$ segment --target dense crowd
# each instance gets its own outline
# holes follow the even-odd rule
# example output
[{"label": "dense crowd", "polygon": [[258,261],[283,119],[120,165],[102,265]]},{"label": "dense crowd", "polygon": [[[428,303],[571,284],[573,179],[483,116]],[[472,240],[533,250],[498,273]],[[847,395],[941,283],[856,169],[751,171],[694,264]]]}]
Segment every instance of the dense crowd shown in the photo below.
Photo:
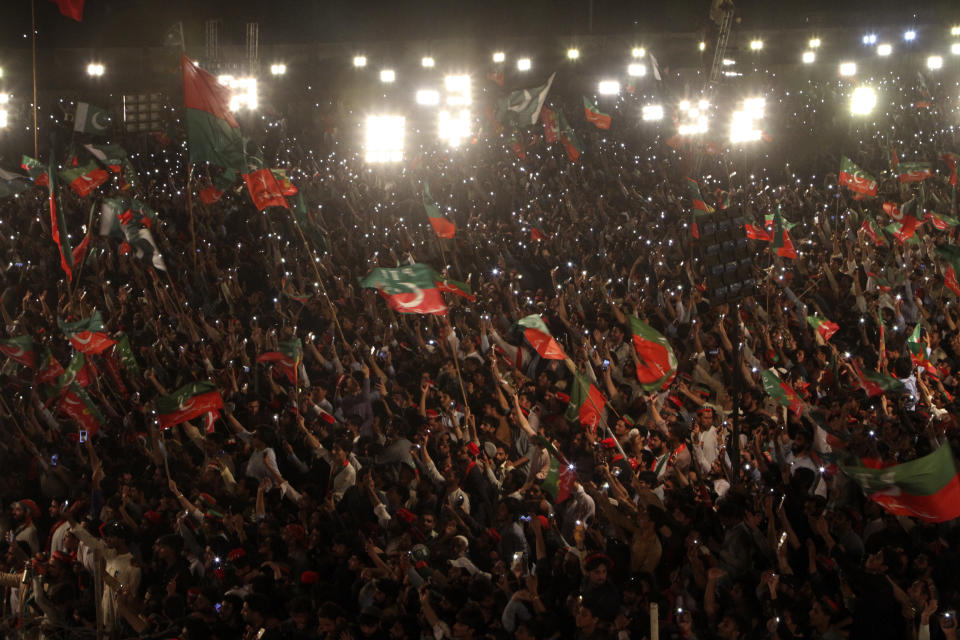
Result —
[{"label": "dense crowd", "polygon": [[[151,228],[167,272],[120,250],[117,239],[97,236],[72,283],[63,278],[43,188],[0,202],[4,321],[7,338],[27,334],[64,364],[74,352],[57,325],[101,311],[111,334],[128,336],[138,369],[108,351],[95,357],[89,393],[105,420],[85,442],[28,366],[4,365],[0,490],[5,512],[2,633],[11,638],[93,638],[99,625],[109,637],[204,639],[522,638],[955,638],[960,540],[955,522],[935,524],[886,512],[839,468],[852,458],[893,465],[920,457],[943,445],[958,451],[956,363],[960,355],[960,315],[934,248],[956,242],[956,229],[923,224],[912,241],[876,243],[861,229],[867,212],[885,223],[881,202],[904,203],[916,195],[930,212],[952,214],[949,172],[903,187],[885,173],[888,144],[870,139],[820,151],[790,165],[790,151],[703,161],[713,178],[700,184],[705,198],[718,213],[736,207],[757,227],[779,207],[799,256],[782,258],[768,242],[753,240],[755,294],[729,304],[712,296],[691,230],[691,149],[674,149],[621,123],[605,134],[572,117],[585,146],[578,163],[539,136],[524,138],[524,159],[492,135],[456,153],[411,152],[403,169],[370,169],[330,129],[313,152],[287,136],[264,144],[305,198],[305,216],[278,207],[256,212],[245,190],[231,189],[215,205],[187,199],[181,147],[138,141],[136,195],[158,212]],[[445,317],[397,313],[358,281],[372,269],[419,262],[472,285],[475,300],[448,295]],[[573,376],[563,361],[540,358],[513,326],[528,314],[540,314],[571,362],[607,399],[599,426],[567,419]],[[890,115],[904,157],[932,158],[959,146],[938,104]],[[647,392],[637,381],[630,315],[641,318],[667,338],[677,357],[677,376],[663,388]],[[198,419],[160,430],[155,400],[192,381],[215,382],[225,405],[212,426]],[[840,152],[881,178],[878,198],[858,200],[836,183]],[[294,336],[304,345],[295,381],[257,357]],[[457,226],[455,240],[438,240],[423,211],[421,182],[428,180],[435,200]],[[777,109],[786,125],[831,97],[828,84],[791,97]],[[802,411],[789,411],[764,392],[759,373],[771,369],[802,399]],[[900,380],[907,391],[869,397],[858,382],[857,370],[878,370]],[[76,241],[91,203],[65,192],[63,205]],[[905,341],[919,323],[931,369],[914,365]],[[805,320],[815,312],[840,326],[825,342]],[[736,394],[739,402],[737,455],[731,455]],[[209,175],[197,170],[191,189],[209,185]],[[119,194],[115,181],[100,193]]]}]

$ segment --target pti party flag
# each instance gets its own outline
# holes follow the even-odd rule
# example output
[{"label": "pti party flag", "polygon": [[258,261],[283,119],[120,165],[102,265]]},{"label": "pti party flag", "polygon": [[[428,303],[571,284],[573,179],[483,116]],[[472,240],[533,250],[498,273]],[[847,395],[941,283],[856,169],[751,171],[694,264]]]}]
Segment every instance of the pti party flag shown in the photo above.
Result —
[{"label": "pti party flag", "polygon": [[58,325],[63,334],[68,338],[74,348],[88,355],[97,355],[115,343],[106,332],[100,312],[94,308],[92,315],[88,318],[72,322],[65,322],[58,318]]},{"label": "pti party flag", "polygon": [[27,155],[23,155],[21,161],[21,167],[28,172],[29,176],[37,186],[48,186],[49,181],[47,169],[37,160]]},{"label": "pti party flag", "polygon": [[33,368],[36,366],[36,354],[32,337],[28,335],[22,335],[10,339],[0,340],[0,353],[20,364]]},{"label": "pti party flag", "polygon": [[298,190],[287,175],[285,169],[271,169],[272,172],[280,188],[281,194],[284,196],[293,196],[297,194]]},{"label": "pti party flag", "polygon": [[428,182],[424,180],[423,192],[422,196],[423,204],[430,223],[437,236],[440,238],[451,239],[455,237],[456,228],[455,224],[446,218],[441,211],[438,205],[434,201],[429,186]]},{"label": "pti party flag", "polygon": [[780,406],[788,408],[798,416],[802,413],[803,407],[801,400],[794,389],[782,381],[773,369],[768,369],[761,372],[761,379],[764,390],[770,397],[777,401]]},{"label": "pti party flag", "polygon": [[848,158],[844,155],[842,158],[839,179],[839,183],[848,187],[850,190],[860,194],[871,196],[876,196],[878,185],[876,179],[865,172]]},{"label": "pti party flag", "polygon": [[25,176],[0,169],[0,198],[5,198],[18,195],[29,188],[30,184]]},{"label": "pti party flag", "polygon": [[[772,230],[775,223],[776,213],[769,213],[764,215],[764,224],[766,229]],[[782,218],[782,224],[784,229],[788,231],[797,226],[797,223],[793,223],[786,219],[787,218]]]},{"label": "pti party flag", "polygon": [[960,270],[960,248],[955,245],[943,245],[936,248],[937,255],[946,262],[946,268],[944,272],[945,286],[951,290],[956,295],[960,298],[960,284],[958,281],[957,275]]},{"label": "pti party flag", "polygon": [[571,494],[574,488],[577,477],[573,465],[568,463],[563,454],[558,451],[551,442],[539,434],[535,439],[539,446],[546,449],[550,455],[550,466],[547,474],[541,485],[542,489],[555,498],[557,504],[563,503]]},{"label": "pti party flag", "polygon": [[539,118],[541,110],[551,87],[556,74],[552,73],[545,84],[530,88],[516,90],[509,93],[503,98],[499,99],[497,103],[497,119],[500,123],[516,126],[527,126],[535,124]]},{"label": "pti party flag", "polygon": [[95,162],[91,161],[81,165],[65,169],[60,172],[60,176],[66,181],[78,196],[82,197],[86,197],[95,189],[109,180],[109,175],[107,171],[97,166]]},{"label": "pti party flag", "polygon": [[157,399],[156,406],[160,427],[165,429],[197,417],[209,412],[218,410],[223,408],[223,402],[219,391],[213,383],[203,381],[190,383],[181,387],[171,394]]},{"label": "pti party flag", "polygon": [[839,327],[837,324],[826,319],[815,316],[807,316],[807,322],[825,342],[827,341],[838,331]]},{"label": "pti party flag", "polygon": [[553,143],[558,141],[559,137],[559,129],[556,116],[553,110],[546,106],[543,106],[541,110],[540,118],[544,128],[544,138],[547,143]]},{"label": "pti party flag", "polygon": [[435,273],[435,283],[440,291],[457,295],[466,299],[473,302],[477,299],[472,293],[472,289],[468,283],[451,279]]},{"label": "pti party flag", "polygon": [[229,169],[244,172],[248,170],[244,141],[237,122],[229,108],[231,92],[227,86],[220,84],[212,74],[200,68],[182,53],[181,64],[190,163],[208,162]]},{"label": "pti party flag", "polygon": [[57,5],[62,15],[78,22],[82,22],[84,5],[86,0],[50,0]]},{"label": "pti party flag", "polygon": [[577,422],[581,425],[595,430],[600,424],[602,413],[606,404],[606,399],[587,377],[579,373],[575,373],[570,395],[570,400],[565,415],[567,420],[571,422]]},{"label": "pti party flag", "polygon": [[62,374],[64,369],[57,359],[54,357],[48,348],[44,348],[40,361],[40,364],[37,370],[36,379],[36,384],[50,383]]},{"label": "pti party flag", "polygon": [[81,352],[76,352],[67,367],[56,379],[52,381],[52,388],[49,395],[53,397],[58,395],[75,383],[80,387],[85,388],[90,385],[94,378],[95,374],[92,368],[87,362],[85,355]]},{"label": "pti party flag", "polygon": [[67,277],[72,283],[73,255],[62,209],[58,206],[57,183],[57,175],[53,161],[54,154],[51,153],[50,167],[48,172],[49,208],[51,219],[51,229],[52,237],[58,248],[60,254],[61,266]]},{"label": "pti party flag", "polygon": [[939,372],[927,358],[927,349],[920,340],[921,325],[918,322],[912,333],[908,336],[906,345],[912,361],[914,365],[926,371],[932,375],[939,377]]},{"label": "pti party flag", "polygon": [[88,152],[102,164],[106,166],[114,173],[121,173],[123,164],[128,158],[127,153],[123,147],[113,144],[98,145],[88,144],[83,146]]},{"label": "pti party flag", "polygon": [[638,359],[636,366],[636,374],[638,380],[645,391],[656,391],[667,387],[676,376],[678,363],[674,352],[666,337],[638,318],[631,315],[629,319],[633,345]]},{"label": "pti party flag", "polygon": [[281,188],[273,174],[269,169],[261,169],[242,176],[247,186],[253,202],[256,208],[261,211],[271,206],[290,208],[282,193]]},{"label": "pti party flag", "polygon": [[303,350],[301,341],[298,337],[291,340],[277,342],[279,351],[266,352],[257,357],[257,363],[272,363],[279,367],[282,372],[292,384],[296,385],[298,378],[298,372],[302,359]]},{"label": "pti party flag", "polygon": [[956,218],[942,214],[938,214],[931,212],[927,212],[924,216],[924,222],[930,221],[934,228],[941,231],[945,231],[960,224],[960,220]]},{"label": "pti party flag", "polygon": [[214,187],[216,186],[211,185],[200,190],[199,193],[201,200],[205,205],[211,205],[219,201],[225,192]]},{"label": "pti party flag", "polygon": [[921,182],[933,176],[933,167],[931,162],[901,162],[896,169],[899,183]]},{"label": "pti party flag", "polygon": [[780,206],[778,205],[774,218],[774,227],[772,235],[772,245],[776,250],[777,255],[796,260],[798,256],[786,229],[784,227],[783,218],[781,214]]},{"label": "pti party flag", "polygon": [[124,333],[117,334],[117,340],[113,352],[118,358],[121,364],[129,373],[135,377],[139,377],[140,369],[133,352],[128,335]]},{"label": "pti party flag", "polygon": [[583,148],[578,136],[566,120],[562,111],[557,111],[557,118],[560,140],[565,150],[568,159],[572,162],[577,162],[582,152]]},{"label": "pti party flag", "polygon": [[74,117],[74,132],[79,133],[88,133],[94,135],[107,135],[111,122],[111,118],[107,111],[94,105],[84,102],[78,102]]},{"label": "pti party flag", "polygon": [[403,313],[415,313],[445,315],[447,310],[441,291],[436,285],[435,270],[427,264],[415,263],[410,265],[394,268],[374,268],[361,282],[361,286],[378,289],[390,308]]},{"label": "pti party flag", "polygon": [[104,422],[104,417],[99,411],[86,391],[75,382],[60,396],[60,400],[57,406],[57,411],[73,419],[81,429],[88,431],[88,437],[96,434]]},{"label": "pti party flag", "polygon": [[906,390],[905,386],[897,379],[877,371],[870,371],[864,372],[854,365],[854,369],[856,374],[858,383],[870,397],[875,397],[888,392],[902,393]]},{"label": "pti party flag", "polygon": [[865,212],[865,217],[863,222],[861,228],[876,246],[884,246],[886,243],[885,237],[882,229],[868,212]]},{"label": "pti party flag", "polygon": [[770,242],[772,241],[772,236],[766,232],[763,228],[750,224],[745,224],[744,227],[746,232],[746,236],[748,239],[759,240]]},{"label": "pti party flag", "polygon": [[923,457],[901,464],[876,469],[863,466],[851,466],[841,465],[842,470],[863,489],[868,497],[890,513],[913,517],[932,523],[944,522],[960,517],[960,479],[957,475],[956,465],[949,445],[942,445],[935,451]]},{"label": "pti party flag", "polygon": [[893,143],[890,143],[888,151],[888,161],[891,173],[896,173],[897,167],[900,163],[899,156]]},{"label": "pti party flag", "polygon": [[700,235],[699,231],[698,218],[703,215],[709,214],[714,212],[713,208],[709,206],[703,198],[697,181],[690,177],[686,177],[686,184],[688,188],[694,219],[691,228],[692,235],[695,239],[699,239]]},{"label": "pti party flag", "polygon": [[124,237],[121,220],[121,216],[131,210],[131,206],[130,201],[124,198],[103,198],[101,203],[99,235],[103,236]]},{"label": "pti party flag", "polygon": [[916,230],[923,222],[911,215],[907,215],[902,218],[900,222],[893,222],[883,229],[889,233],[902,244],[909,241],[918,242],[914,237]]},{"label": "pti party flag", "polygon": [[538,314],[531,314],[520,319],[516,324],[522,328],[524,338],[530,345],[542,358],[550,360],[563,360],[567,357],[563,350],[553,337],[549,329]]},{"label": "pti party flag", "polygon": [[940,155],[940,158],[946,165],[950,169],[951,173],[949,180],[949,184],[955,188],[958,183],[958,175],[957,168],[960,161],[960,154],[956,154],[951,152],[947,152]]},{"label": "pti party flag", "polygon": [[611,126],[611,116],[600,112],[598,107],[585,96],[583,98],[585,116],[587,121],[593,124],[600,129],[609,130]]}]

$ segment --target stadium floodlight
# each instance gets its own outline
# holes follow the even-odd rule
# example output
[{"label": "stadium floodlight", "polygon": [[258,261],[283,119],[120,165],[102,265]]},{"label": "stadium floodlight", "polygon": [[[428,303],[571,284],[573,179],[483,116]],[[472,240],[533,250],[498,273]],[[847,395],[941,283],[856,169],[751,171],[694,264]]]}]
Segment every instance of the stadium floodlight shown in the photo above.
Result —
[{"label": "stadium floodlight", "polygon": [[380,71],[380,78],[381,82],[386,83],[393,83],[396,79],[396,75],[394,69],[384,69]]},{"label": "stadium floodlight", "polygon": [[468,106],[472,103],[471,92],[471,80],[469,75],[452,75],[444,77],[444,85],[448,94],[446,102],[451,106]]},{"label": "stadium floodlight", "polygon": [[258,109],[257,79],[252,77],[241,77],[237,78],[230,76],[219,76],[218,81],[231,89],[231,94],[229,104],[230,111],[235,112],[244,107],[252,111]]},{"label": "stadium floodlight", "polygon": [[889,43],[885,43],[877,46],[876,51],[877,55],[882,57],[886,57],[891,55],[892,51],[892,45],[888,44]]},{"label": "stadium floodlight", "polygon": [[950,47],[951,54],[956,55],[960,55],[960,42],[956,42],[951,44],[951,49]]},{"label": "stadium floodlight", "polygon": [[88,75],[92,77],[100,77],[104,75],[105,69],[104,65],[101,63],[88,63],[86,70]]},{"label": "stadium floodlight", "polygon": [[662,105],[656,104],[651,105],[646,105],[642,107],[642,121],[659,121],[663,119],[664,115],[664,110]]},{"label": "stadium floodlight", "polygon": [[435,62],[434,58],[429,56],[422,57],[421,63],[422,67],[427,68],[431,68],[435,67]]},{"label": "stadium floodlight", "polygon": [[942,68],[943,64],[943,58],[938,55],[932,55],[927,58],[927,68],[931,70],[937,70]]},{"label": "stadium floodlight", "polygon": [[579,49],[575,48],[569,48],[566,55],[569,60],[574,60],[579,59],[580,55]]},{"label": "stadium floodlight", "polygon": [[816,56],[814,51],[807,50],[802,55],[802,62],[805,64],[811,64],[815,62]]},{"label": "stadium floodlight", "polygon": [[367,64],[367,57],[360,55],[353,57],[353,66],[356,68],[364,68]]},{"label": "stadium floodlight", "polygon": [[405,131],[405,120],[404,116],[370,115],[366,121],[366,132],[365,153],[366,163],[384,163],[401,162],[403,158]]},{"label": "stadium floodlight", "polygon": [[809,40],[808,45],[810,49],[815,49],[820,47],[821,46],[821,42],[820,38],[813,38]]},{"label": "stadium floodlight", "polygon": [[951,26],[950,34],[953,36],[960,36],[960,25],[956,25],[952,27]]},{"label": "stadium floodlight", "polygon": [[869,115],[873,110],[877,102],[877,98],[876,91],[870,87],[862,86],[856,88],[852,94],[850,102],[850,110],[852,115]]},{"label": "stadium floodlight", "polygon": [[439,104],[440,100],[440,95],[438,91],[431,89],[425,89],[416,91],[416,103],[423,106],[435,106]]},{"label": "stadium floodlight", "polygon": [[857,71],[857,67],[856,63],[852,62],[845,62],[840,64],[839,68],[839,72],[840,76],[847,77],[856,75]]},{"label": "stadium floodlight", "polygon": [[505,60],[505,52],[496,52],[492,54],[492,59],[494,63],[503,63]]},{"label": "stadium floodlight", "polygon": [[911,29],[904,32],[903,39],[906,41],[914,41],[916,38],[916,33],[915,31]]},{"label": "stadium floodlight", "polygon": [[872,33],[870,34],[865,34],[862,38],[862,43],[865,45],[871,45],[876,43],[877,39],[877,35]]},{"label": "stadium floodlight", "polygon": [[689,100],[684,99],[679,103],[678,107],[681,112],[685,112],[690,110],[691,106],[691,104]]},{"label": "stadium floodlight", "polygon": [[645,56],[646,52],[644,47],[634,47],[631,52],[632,58],[641,58]]},{"label": "stadium floodlight", "polygon": [[6,93],[0,93],[0,105],[9,103],[10,95]]},{"label": "stadium floodlight", "polygon": [[620,93],[620,83],[616,80],[603,80],[598,83],[598,93],[601,95],[616,95]]},{"label": "stadium floodlight", "polygon": [[751,51],[759,51],[763,49],[764,45],[763,40],[759,39],[755,39],[750,42],[750,47]]},{"label": "stadium floodlight", "polygon": [[530,71],[532,64],[530,58],[521,58],[517,60],[517,69],[520,71]]},{"label": "stadium floodlight", "polygon": [[0,109],[0,129],[6,128],[8,125],[8,111],[5,109]]},{"label": "stadium floodlight", "polygon": [[465,108],[452,112],[445,110],[440,112],[438,120],[438,137],[454,148],[459,147],[462,142],[471,135],[471,117],[469,109]]},{"label": "stadium floodlight", "polygon": [[704,41],[700,41],[698,47],[701,52],[705,51],[706,47],[706,42]]},{"label": "stadium floodlight", "polygon": [[629,76],[636,77],[643,77],[646,73],[646,69],[645,65],[638,63],[632,63],[628,65],[627,72]]},{"label": "stadium floodlight", "polygon": [[276,64],[272,64],[270,68],[271,74],[275,76],[285,75],[287,69],[285,64],[280,63]]},{"label": "stadium floodlight", "polygon": [[3,69],[4,68],[0,67],[0,78],[4,77],[3,76]]}]

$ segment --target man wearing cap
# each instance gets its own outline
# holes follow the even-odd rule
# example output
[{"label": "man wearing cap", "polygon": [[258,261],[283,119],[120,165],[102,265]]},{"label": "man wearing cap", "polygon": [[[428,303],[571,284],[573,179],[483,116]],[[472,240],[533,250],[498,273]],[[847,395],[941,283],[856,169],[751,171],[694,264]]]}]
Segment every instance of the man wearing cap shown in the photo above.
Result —
[{"label": "man wearing cap", "polygon": [[14,540],[26,542],[29,546],[32,554],[36,554],[40,549],[39,534],[33,519],[40,517],[40,509],[34,501],[29,499],[24,499],[16,502],[11,505],[11,514],[15,523],[14,534]]}]

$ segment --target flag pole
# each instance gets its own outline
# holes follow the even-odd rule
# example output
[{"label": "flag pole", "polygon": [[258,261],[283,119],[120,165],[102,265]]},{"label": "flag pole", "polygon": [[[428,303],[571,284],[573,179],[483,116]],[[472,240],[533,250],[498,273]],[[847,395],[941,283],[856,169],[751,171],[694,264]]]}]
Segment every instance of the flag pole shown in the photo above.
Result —
[{"label": "flag pole", "polygon": [[34,152],[34,157],[39,159],[38,146],[37,103],[37,73],[36,50],[36,33],[35,10],[35,0],[31,0],[31,29],[32,51],[32,70],[33,92],[33,130]]},{"label": "flag pole", "polygon": [[[468,400],[459,365],[457,354],[455,349],[453,349],[452,356],[456,371],[459,384],[464,402],[464,407],[468,408]],[[452,333],[453,328],[450,324],[449,319],[445,319],[448,328]]]},{"label": "flag pole", "polygon": [[186,188],[187,192],[187,200],[189,216],[192,247],[194,271],[197,272],[197,257],[196,240],[191,185],[193,172],[193,163],[188,163],[188,172]]}]

